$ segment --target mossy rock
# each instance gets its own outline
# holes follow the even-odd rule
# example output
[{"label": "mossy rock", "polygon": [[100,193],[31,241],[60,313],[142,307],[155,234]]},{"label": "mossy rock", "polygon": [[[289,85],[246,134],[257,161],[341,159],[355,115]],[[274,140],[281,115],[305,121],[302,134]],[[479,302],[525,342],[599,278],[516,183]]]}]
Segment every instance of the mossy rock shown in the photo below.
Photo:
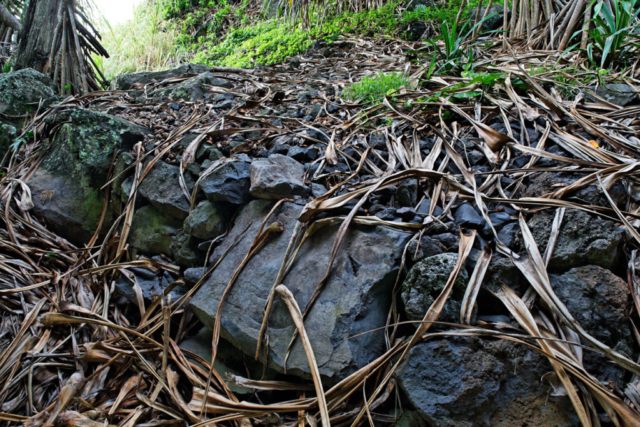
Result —
[{"label": "mossy rock", "polygon": [[15,116],[23,116],[28,113],[32,113],[36,111],[41,100],[47,104],[56,100],[53,83],[48,77],[32,69],[25,69],[0,75],[0,113],[5,121],[21,121],[21,118]]},{"label": "mossy rock", "polygon": [[129,237],[128,242],[133,248],[148,255],[167,254],[171,253],[170,247],[173,239],[181,225],[181,221],[162,213],[152,206],[145,206],[135,212]]},{"label": "mossy rock", "polygon": [[115,152],[120,150],[129,151],[135,143],[143,140],[145,129],[139,126],[115,117],[85,109],[76,109],[58,115],[49,122],[51,129],[58,128],[40,166],[28,182],[32,192],[35,213],[44,219],[52,230],[73,243],[80,244],[86,243],[95,232],[99,225],[104,211],[102,230],[108,230],[113,220],[114,215],[109,207],[105,210],[104,192],[100,189],[107,181],[107,176]]}]

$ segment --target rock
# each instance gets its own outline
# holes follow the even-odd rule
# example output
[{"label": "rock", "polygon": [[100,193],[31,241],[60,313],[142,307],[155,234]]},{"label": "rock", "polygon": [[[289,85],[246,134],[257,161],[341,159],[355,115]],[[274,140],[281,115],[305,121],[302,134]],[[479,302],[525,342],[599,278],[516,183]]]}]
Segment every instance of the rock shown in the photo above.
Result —
[{"label": "rock", "polygon": [[266,159],[262,159],[254,160],[251,164],[250,170],[251,182],[250,193],[253,197],[265,199],[278,199],[306,195],[307,191],[303,181],[304,171],[304,167],[299,163],[289,157],[278,154],[272,154]]},{"label": "rock", "polygon": [[402,414],[401,418],[397,420],[394,424],[395,427],[426,427],[427,425],[425,420],[423,419],[418,411],[410,410],[405,409]]},{"label": "rock", "polygon": [[238,205],[245,203],[251,199],[249,192],[250,184],[250,164],[242,161],[235,161],[225,164],[215,172],[207,177],[201,182],[200,187],[209,201],[214,202],[226,202]]},{"label": "rock", "polygon": [[128,243],[134,248],[145,254],[154,255],[171,253],[170,246],[173,238],[176,234],[181,226],[181,221],[160,212],[153,206],[146,206],[135,211],[129,236]]},{"label": "rock", "polygon": [[[611,268],[617,260],[620,253],[619,246],[623,237],[623,230],[618,227],[611,221],[592,216],[583,211],[572,209],[566,211],[563,220],[555,247],[549,265],[549,270],[564,271],[574,267],[588,265],[596,265],[606,268]],[[534,215],[528,222],[532,234],[540,252],[544,253],[548,241],[555,212],[548,209]]]},{"label": "rock", "polygon": [[[482,25],[482,30],[486,31],[495,30],[499,28],[503,25],[504,19],[504,7],[500,5],[495,5],[490,8],[486,19]],[[478,7],[469,10],[470,23],[473,27],[476,23],[481,21],[486,11],[486,7],[481,7],[479,12],[478,21],[476,21],[476,16],[478,13]]]},{"label": "rock", "polygon": [[621,332],[628,323],[631,306],[631,296],[628,284],[610,271],[597,266],[584,266],[572,269],[561,275],[550,275],[551,284],[557,296],[566,305],[568,310],[586,331],[597,339],[610,346],[614,346],[621,338]]},{"label": "rock", "polygon": [[513,250],[517,250],[519,246],[520,240],[518,233],[520,231],[520,227],[518,223],[514,222],[506,225],[498,232],[498,239],[505,244],[505,245]]},{"label": "rock", "polygon": [[311,192],[313,197],[316,198],[323,196],[327,191],[326,187],[324,185],[317,183],[312,183],[311,186]]},{"label": "rock", "polygon": [[[457,262],[458,255],[454,253],[442,253],[423,259],[412,267],[403,284],[401,296],[405,307],[405,311],[409,320],[421,321],[429,308],[444,288]],[[463,267],[456,280],[451,294],[438,320],[458,322],[460,317],[460,304],[464,295],[469,275]]]},{"label": "rock", "polygon": [[0,158],[1,160],[10,149],[12,144],[14,144],[18,135],[18,131],[15,126],[0,123]]},{"label": "rock", "polygon": [[426,8],[433,5],[435,1],[431,0],[411,0],[408,4],[407,6],[407,10],[411,11],[416,10],[422,8]]},{"label": "rock", "polygon": [[[319,149],[314,146],[305,146],[307,147],[299,146],[291,146],[286,152],[288,156],[300,162],[312,161],[316,159],[319,155]],[[279,154],[284,154],[283,152]]]},{"label": "rock", "polygon": [[[105,114],[83,109],[77,109],[58,114],[51,122],[51,127],[60,126],[52,140],[51,147],[37,170],[28,181],[35,207],[34,212],[43,218],[54,232],[76,244],[86,243],[95,232],[100,221],[104,205],[104,197],[101,188],[107,181],[107,176],[115,151],[130,151],[134,144],[143,140],[146,129],[123,120]],[[107,210],[102,230],[106,231],[110,227],[113,216],[111,209]]]},{"label": "rock", "polygon": [[427,31],[428,27],[426,23],[422,21],[414,21],[409,24],[406,28],[403,38],[408,41],[417,41],[421,40],[426,31]]},{"label": "rock", "polygon": [[503,426],[579,426],[579,421],[568,398],[549,396],[548,390],[549,386],[541,382],[541,377],[552,369],[547,360],[522,346],[506,341],[492,341],[475,338],[435,338],[418,344],[411,349],[396,372],[400,388],[428,425],[447,427],[468,427],[480,425]]},{"label": "rock", "polygon": [[400,206],[412,208],[416,206],[417,202],[418,188],[418,183],[417,179],[410,179],[405,181],[399,185],[396,191],[396,200]]},{"label": "rock", "polygon": [[218,205],[205,200],[199,203],[190,213],[184,223],[184,231],[188,234],[203,240],[212,239],[224,233],[226,226],[226,219],[225,210]]},{"label": "rock", "polygon": [[[156,274],[148,270],[137,268],[129,268],[128,270],[132,272],[141,290],[145,303],[151,303],[157,297],[163,295],[164,290],[175,280],[168,273],[164,272],[160,274]],[[115,283],[116,288],[128,301],[137,306],[138,303],[136,291],[134,289],[134,284],[128,277],[121,273]],[[186,289],[182,285],[177,285],[169,293],[172,302],[176,301],[186,293]]]},{"label": "rock", "polygon": [[211,67],[203,64],[186,64],[174,69],[156,72],[141,72],[121,75],[115,79],[111,86],[118,90],[128,90],[137,84],[142,84],[142,85],[154,82],[159,82],[172,77],[178,77],[187,74],[199,74],[207,72],[211,70]]},{"label": "rock", "polygon": [[234,86],[230,81],[216,77],[214,73],[206,72],[174,85],[164,88],[158,89],[150,93],[148,97],[159,99],[164,99],[166,98],[174,100],[180,99],[193,102],[203,100],[208,92],[207,86],[215,86],[230,89]]},{"label": "rock", "polygon": [[[335,261],[332,272],[321,294],[305,320],[305,327],[314,346],[315,355],[321,375],[331,384],[343,378],[384,352],[384,334],[380,331],[352,338],[359,333],[372,330],[385,324],[391,298],[390,294],[396,279],[403,250],[411,235],[386,227],[353,226],[348,229]],[[267,224],[278,222],[284,227],[284,231],[269,238],[265,244],[251,259],[238,278],[230,292],[222,311],[222,336],[253,359],[262,318],[262,309],[276,277],[296,221],[302,207],[287,201],[276,210]],[[272,201],[258,200],[250,203],[242,209],[227,239],[213,252],[212,259],[216,259],[228,249],[242,232],[250,226],[242,238],[229,252],[218,267],[191,300],[191,309],[205,325],[212,327],[220,296],[248,250],[262,221],[274,205]],[[283,282],[293,293],[302,311],[327,267],[338,224],[331,224],[316,231],[301,248],[296,260]],[[269,350],[269,366],[283,372],[283,359],[295,328],[288,311],[280,299],[276,300],[270,319]],[[287,373],[308,378],[310,374],[304,350],[298,339],[287,362]]]},{"label": "rock", "polygon": [[322,106],[319,104],[314,104],[312,108],[310,110],[308,114],[314,121],[322,112]]},{"label": "rock", "polygon": [[484,219],[474,208],[471,204],[467,203],[462,203],[456,210],[454,214],[455,222],[459,227],[482,230],[486,223]]},{"label": "rock", "polygon": [[423,236],[418,245],[418,241],[413,241],[409,243],[408,250],[408,254],[412,262],[417,262],[425,258],[444,253],[446,249],[440,241],[434,238],[427,236]]},{"label": "rock", "polygon": [[[417,210],[417,213],[421,214],[425,216],[429,215],[431,203],[431,200],[425,199],[420,205]],[[439,206],[435,206],[432,216],[438,217],[443,214],[443,209]]]},{"label": "rock", "polygon": [[[493,212],[489,214],[489,218],[494,229],[498,232],[507,224],[515,221],[508,213],[504,212]],[[483,237],[491,239],[494,235],[492,230],[488,223],[487,224],[485,220],[485,225],[480,233]]]},{"label": "rock", "polygon": [[[533,177],[523,193],[522,197],[540,197],[561,189],[558,185],[563,184],[568,187],[581,177],[576,174],[556,173],[546,172]],[[611,207],[610,203],[599,187],[597,183],[595,183],[580,189],[572,193],[567,194],[563,199],[575,199],[581,203],[602,206]],[[617,182],[607,191],[617,205],[621,208],[627,197],[626,191],[620,182]]]},{"label": "rock", "polygon": [[50,78],[32,69],[23,69],[18,71],[7,73],[0,73],[0,123],[10,121],[12,125],[18,121],[17,127],[21,126],[21,120],[12,118],[7,116],[22,116],[36,111],[41,100],[45,102],[45,106],[56,100],[55,92],[55,88]]},{"label": "rock", "polygon": [[[157,161],[149,173],[142,182],[139,187],[139,194],[147,200],[160,211],[179,219],[184,219],[189,215],[190,205],[189,200],[183,192],[180,186],[180,174],[178,166],[170,165],[162,161]],[[187,183],[187,187],[193,187],[193,183],[188,174],[185,174],[185,180]]]},{"label": "rock", "polygon": [[181,229],[174,237],[170,246],[171,252],[177,264],[182,267],[189,268],[204,265],[205,253],[199,250],[197,240],[191,236],[185,233]]},{"label": "rock", "polygon": [[189,268],[184,271],[184,275],[185,283],[190,286],[194,285],[203,277],[205,273],[205,269],[202,267],[192,267],[194,268]]},{"label": "rock", "polygon": [[[639,98],[638,92],[632,86],[625,84],[608,84],[606,85],[599,85],[594,91],[596,95],[615,105],[624,106],[637,102]],[[594,96],[588,93],[587,94],[586,99],[595,102],[602,102]]]},{"label": "rock", "polygon": [[415,217],[416,213],[415,209],[407,207],[406,207],[401,208],[396,210],[396,215],[400,217],[403,221],[410,221]]}]

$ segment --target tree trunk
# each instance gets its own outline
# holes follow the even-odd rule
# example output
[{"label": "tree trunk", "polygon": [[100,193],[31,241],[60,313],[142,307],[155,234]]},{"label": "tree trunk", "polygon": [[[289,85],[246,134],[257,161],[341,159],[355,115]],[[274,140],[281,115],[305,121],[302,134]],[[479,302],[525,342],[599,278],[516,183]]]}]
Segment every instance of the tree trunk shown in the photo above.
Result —
[{"label": "tree trunk", "polygon": [[32,68],[45,74],[49,73],[52,46],[59,20],[58,14],[61,4],[64,0],[31,0],[28,5],[23,20],[23,26],[20,36],[15,65],[15,69]]}]

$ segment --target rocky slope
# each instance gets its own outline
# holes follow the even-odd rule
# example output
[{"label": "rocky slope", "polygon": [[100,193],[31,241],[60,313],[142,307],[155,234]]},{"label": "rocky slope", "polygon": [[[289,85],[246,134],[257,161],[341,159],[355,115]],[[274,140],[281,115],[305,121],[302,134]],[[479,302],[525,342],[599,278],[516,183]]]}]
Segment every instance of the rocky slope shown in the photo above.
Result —
[{"label": "rocky slope", "polygon": [[[314,372],[286,305],[272,290],[281,283],[292,292],[302,313],[324,389],[339,387],[385,359],[390,383],[381,382],[386,371],[377,371],[357,393],[373,393],[375,384],[389,385],[397,397],[375,401],[374,422],[409,426],[536,425],[580,425],[580,419],[559,376],[558,354],[592,381],[572,379],[591,416],[608,426],[614,413],[593,400],[588,388],[633,408],[638,403],[637,358],[635,254],[631,232],[615,212],[624,211],[637,218],[633,174],[624,169],[637,149],[638,117],[633,115],[615,141],[631,141],[629,149],[620,149],[607,137],[593,139],[568,115],[539,103],[529,117],[520,119],[514,102],[500,106],[510,115],[502,117],[493,106],[450,107],[444,100],[423,102],[421,92],[406,92],[386,107],[342,103],[339,94],[345,83],[374,66],[396,71],[405,68],[402,46],[390,41],[375,57],[354,40],[313,49],[288,65],[253,70],[213,69],[196,64],[165,72],[121,76],[110,91],[71,100],[55,100],[47,79],[29,70],[1,76],[0,112],[5,122],[34,111],[39,98],[55,107],[28,124],[32,137],[13,154],[14,176],[28,186],[33,207],[21,206],[35,225],[47,227],[66,249],[103,245],[95,262],[124,262],[112,280],[124,313],[134,320],[161,296],[169,304],[179,301],[194,317],[184,317],[177,340],[191,357],[209,362],[213,340],[217,355],[215,370],[242,400],[254,400],[254,390],[237,378],[276,379],[307,390]],[[510,288],[544,337],[559,339],[554,350],[526,336],[535,335],[509,305],[504,288]],[[332,407],[335,417],[358,414],[360,407],[352,401]],[[3,124],[0,140],[14,141],[20,125]],[[417,331],[423,337],[400,357],[397,348]],[[278,402],[291,391],[268,391],[259,395],[268,403]],[[483,126],[470,117],[475,107],[486,114]],[[558,308],[564,307],[582,328],[576,328]],[[547,267],[534,278],[528,265]],[[443,122],[440,108],[457,115]],[[609,180],[604,191],[594,173]],[[496,148],[490,144],[496,139],[509,140]],[[544,294],[551,292],[558,300],[552,304]],[[583,114],[595,106],[582,103]],[[594,352],[592,338],[603,346]],[[263,310],[271,305],[265,325]],[[262,414],[253,421],[267,424]],[[394,398],[404,410],[395,411]]]}]

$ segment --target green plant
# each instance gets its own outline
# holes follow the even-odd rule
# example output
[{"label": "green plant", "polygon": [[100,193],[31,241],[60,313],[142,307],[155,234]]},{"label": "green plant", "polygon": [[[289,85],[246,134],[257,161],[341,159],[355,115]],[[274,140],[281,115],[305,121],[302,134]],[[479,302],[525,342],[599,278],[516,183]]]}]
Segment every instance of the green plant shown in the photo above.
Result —
[{"label": "green plant", "polygon": [[595,28],[587,30],[590,39],[586,49],[587,55],[593,67],[598,66],[602,68],[607,68],[615,64],[625,64],[636,58],[640,51],[640,45],[637,41],[640,37],[640,25],[637,21],[640,14],[640,0],[610,0],[611,6],[605,1],[597,3],[594,7],[594,17],[591,21]]},{"label": "green plant", "polygon": [[344,91],[344,96],[349,99],[361,101],[364,100],[374,102],[379,100],[385,96],[389,95],[403,87],[411,88],[411,84],[409,80],[400,73],[383,73],[381,72],[377,75],[364,77],[362,80],[346,87]]}]

